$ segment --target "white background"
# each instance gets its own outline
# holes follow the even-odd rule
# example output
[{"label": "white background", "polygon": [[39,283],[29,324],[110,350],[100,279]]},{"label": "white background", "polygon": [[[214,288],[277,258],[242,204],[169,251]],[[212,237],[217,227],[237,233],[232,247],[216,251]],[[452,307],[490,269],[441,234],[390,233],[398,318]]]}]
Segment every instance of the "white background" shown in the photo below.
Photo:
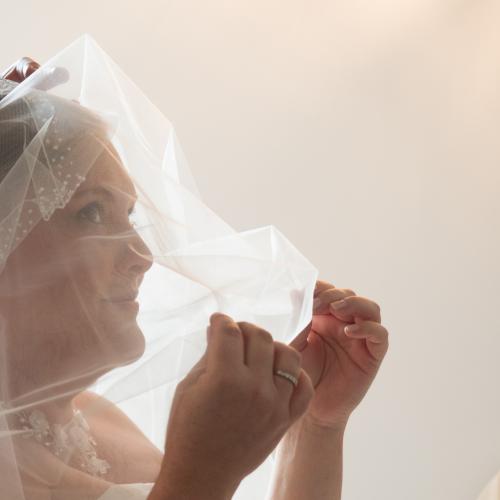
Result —
[{"label": "white background", "polygon": [[345,442],[344,500],[474,500],[483,486],[500,467],[500,163],[500,4],[492,0],[285,0],[65,1],[2,1],[0,68],[25,55],[43,62],[87,31],[172,121],[206,204],[239,231],[274,223],[320,270],[321,278],[374,300],[382,307],[382,322],[390,331],[391,347],[376,382],[350,421]]}]

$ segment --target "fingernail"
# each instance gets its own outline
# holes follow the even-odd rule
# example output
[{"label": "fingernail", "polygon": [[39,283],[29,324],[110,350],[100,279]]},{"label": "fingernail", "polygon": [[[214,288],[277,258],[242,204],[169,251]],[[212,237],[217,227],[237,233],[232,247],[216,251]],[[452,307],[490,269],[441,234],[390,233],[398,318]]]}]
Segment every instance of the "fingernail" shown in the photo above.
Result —
[{"label": "fingernail", "polygon": [[313,301],[313,309],[316,309],[321,303],[321,299],[317,298],[316,297]]},{"label": "fingernail", "polygon": [[345,333],[348,334],[358,332],[360,328],[359,325],[355,324],[348,324],[350,325],[346,325],[344,329]]},{"label": "fingernail", "polygon": [[343,308],[347,305],[346,301],[343,299],[334,302],[330,304],[330,308],[331,307],[335,310],[337,310]]}]

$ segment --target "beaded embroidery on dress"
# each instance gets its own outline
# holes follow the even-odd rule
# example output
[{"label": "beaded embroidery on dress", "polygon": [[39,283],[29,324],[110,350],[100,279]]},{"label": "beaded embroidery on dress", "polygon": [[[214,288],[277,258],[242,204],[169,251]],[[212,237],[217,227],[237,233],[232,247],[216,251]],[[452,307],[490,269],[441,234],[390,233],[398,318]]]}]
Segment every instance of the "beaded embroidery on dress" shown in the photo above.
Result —
[{"label": "beaded embroidery on dress", "polygon": [[69,463],[93,476],[104,476],[110,468],[109,462],[98,458],[96,449],[97,444],[90,433],[89,425],[80,410],[74,410],[73,418],[66,424],[49,424],[46,415],[40,410],[36,409],[30,412],[24,410],[16,413],[21,430],[27,431],[21,435],[26,439],[33,438],[47,448],[57,457],[69,457]]}]

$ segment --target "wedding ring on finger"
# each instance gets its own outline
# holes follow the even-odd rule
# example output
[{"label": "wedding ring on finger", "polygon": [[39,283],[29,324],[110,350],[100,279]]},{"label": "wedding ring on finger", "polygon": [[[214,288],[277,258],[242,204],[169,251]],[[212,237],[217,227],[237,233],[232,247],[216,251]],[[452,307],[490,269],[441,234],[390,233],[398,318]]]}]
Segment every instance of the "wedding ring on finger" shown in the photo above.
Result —
[{"label": "wedding ring on finger", "polygon": [[273,373],[286,379],[292,383],[295,387],[298,385],[298,380],[296,377],[289,373],[281,370],[277,370]]}]

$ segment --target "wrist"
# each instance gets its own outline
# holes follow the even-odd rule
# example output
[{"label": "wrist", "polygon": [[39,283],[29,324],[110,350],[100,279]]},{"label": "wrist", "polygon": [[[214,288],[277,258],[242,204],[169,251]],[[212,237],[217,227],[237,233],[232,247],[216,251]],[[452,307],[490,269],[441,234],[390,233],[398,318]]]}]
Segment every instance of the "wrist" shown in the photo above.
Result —
[{"label": "wrist", "polygon": [[307,453],[315,453],[319,456],[322,452],[327,453],[342,447],[347,421],[340,421],[333,423],[325,424],[305,415],[294,423],[285,434],[279,444],[277,453],[284,464],[295,461],[298,457],[299,449],[302,454],[308,449]]},{"label": "wrist", "polygon": [[157,479],[148,500],[231,500],[239,484],[239,481],[230,481],[226,477],[210,474],[207,469],[200,467],[195,470],[194,467],[177,467],[164,461]]},{"label": "wrist", "polygon": [[274,467],[271,500],[302,500],[306,498],[313,500],[329,498],[339,500],[341,492],[342,478],[342,460],[344,433],[347,421],[341,420],[327,424],[305,415],[290,427],[278,446]]},{"label": "wrist", "polygon": [[330,433],[339,433],[344,434],[348,421],[349,417],[344,417],[333,420],[328,422],[320,420],[306,413],[299,422],[299,426],[303,428],[303,430],[313,433],[327,434]]}]

